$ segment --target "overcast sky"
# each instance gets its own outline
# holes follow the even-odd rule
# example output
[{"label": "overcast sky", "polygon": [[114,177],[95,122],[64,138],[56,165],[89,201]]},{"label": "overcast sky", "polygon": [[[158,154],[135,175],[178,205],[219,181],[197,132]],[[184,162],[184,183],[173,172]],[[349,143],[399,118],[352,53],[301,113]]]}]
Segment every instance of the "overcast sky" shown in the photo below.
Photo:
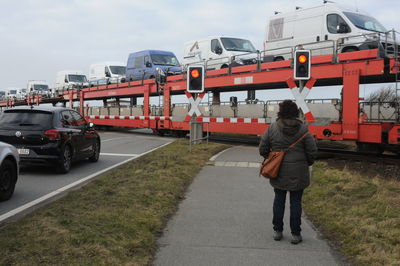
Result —
[{"label": "overcast sky", "polygon": [[[183,44],[188,41],[214,35],[222,35],[240,37],[250,39],[256,48],[261,50],[264,38],[267,19],[275,11],[292,11],[296,6],[309,7],[321,4],[323,0],[212,0],[208,1],[150,0],[57,0],[0,0],[0,72],[1,88],[14,87],[25,87],[28,80],[34,79],[47,80],[50,86],[54,85],[56,71],[68,69],[81,70],[87,73],[90,64],[103,61],[126,61],[129,53],[145,49],[157,49],[174,51],[178,59],[182,58]],[[335,2],[355,6],[375,16],[387,29],[395,28],[400,31],[400,21],[399,16],[400,0],[338,0]]]}]

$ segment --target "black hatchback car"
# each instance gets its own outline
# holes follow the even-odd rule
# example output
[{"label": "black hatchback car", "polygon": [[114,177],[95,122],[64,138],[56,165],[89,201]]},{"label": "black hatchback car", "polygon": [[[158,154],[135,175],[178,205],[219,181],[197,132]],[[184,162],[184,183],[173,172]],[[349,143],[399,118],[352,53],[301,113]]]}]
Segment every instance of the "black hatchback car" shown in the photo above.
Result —
[{"label": "black hatchback car", "polygon": [[88,158],[92,162],[98,162],[100,151],[100,136],[95,130],[93,124],[88,122],[77,112],[71,109],[60,107],[31,107],[18,107],[5,110],[0,116],[0,141],[8,143],[16,147],[20,156],[21,163],[28,162],[49,162],[55,164],[57,170],[61,173],[67,173],[70,169],[72,161],[80,160]]}]

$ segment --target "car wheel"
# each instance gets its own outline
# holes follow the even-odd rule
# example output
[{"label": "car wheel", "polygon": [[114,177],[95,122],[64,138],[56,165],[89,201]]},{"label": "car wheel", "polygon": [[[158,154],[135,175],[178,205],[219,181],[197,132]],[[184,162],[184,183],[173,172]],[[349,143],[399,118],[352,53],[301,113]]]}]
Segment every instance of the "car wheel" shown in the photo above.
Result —
[{"label": "car wheel", "polygon": [[5,159],[0,167],[0,201],[4,201],[10,199],[14,191],[16,182],[17,180],[17,170],[15,164],[10,160],[6,159],[6,161]]},{"label": "car wheel", "polygon": [[100,152],[100,144],[98,140],[94,143],[93,148],[93,155],[87,159],[91,162],[97,162],[99,158]]},{"label": "car wheel", "polygon": [[71,159],[72,155],[71,148],[69,145],[66,145],[62,151],[61,156],[58,163],[58,169],[57,167],[58,172],[64,174],[69,172],[71,165]]}]

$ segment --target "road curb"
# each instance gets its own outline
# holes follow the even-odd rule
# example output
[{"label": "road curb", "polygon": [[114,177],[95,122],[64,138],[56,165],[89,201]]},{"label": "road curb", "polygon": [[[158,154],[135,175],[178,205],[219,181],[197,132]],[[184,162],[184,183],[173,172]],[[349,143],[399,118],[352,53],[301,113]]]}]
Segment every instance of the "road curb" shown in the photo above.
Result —
[{"label": "road curb", "polygon": [[221,151],[221,152],[218,153],[213,156],[209,159],[210,162],[214,162],[217,158],[218,157],[229,150],[235,147],[230,147],[226,149]]}]

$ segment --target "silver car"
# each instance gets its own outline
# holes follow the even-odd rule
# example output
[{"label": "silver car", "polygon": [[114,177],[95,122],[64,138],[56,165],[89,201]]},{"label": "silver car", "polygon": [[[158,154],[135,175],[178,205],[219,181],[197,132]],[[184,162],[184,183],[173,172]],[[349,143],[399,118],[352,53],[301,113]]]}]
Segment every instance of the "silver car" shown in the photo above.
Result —
[{"label": "silver car", "polygon": [[0,201],[4,201],[10,199],[14,191],[18,176],[19,172],[19,155],[17,149],[13,146],[3,142],[0,142]]}]

